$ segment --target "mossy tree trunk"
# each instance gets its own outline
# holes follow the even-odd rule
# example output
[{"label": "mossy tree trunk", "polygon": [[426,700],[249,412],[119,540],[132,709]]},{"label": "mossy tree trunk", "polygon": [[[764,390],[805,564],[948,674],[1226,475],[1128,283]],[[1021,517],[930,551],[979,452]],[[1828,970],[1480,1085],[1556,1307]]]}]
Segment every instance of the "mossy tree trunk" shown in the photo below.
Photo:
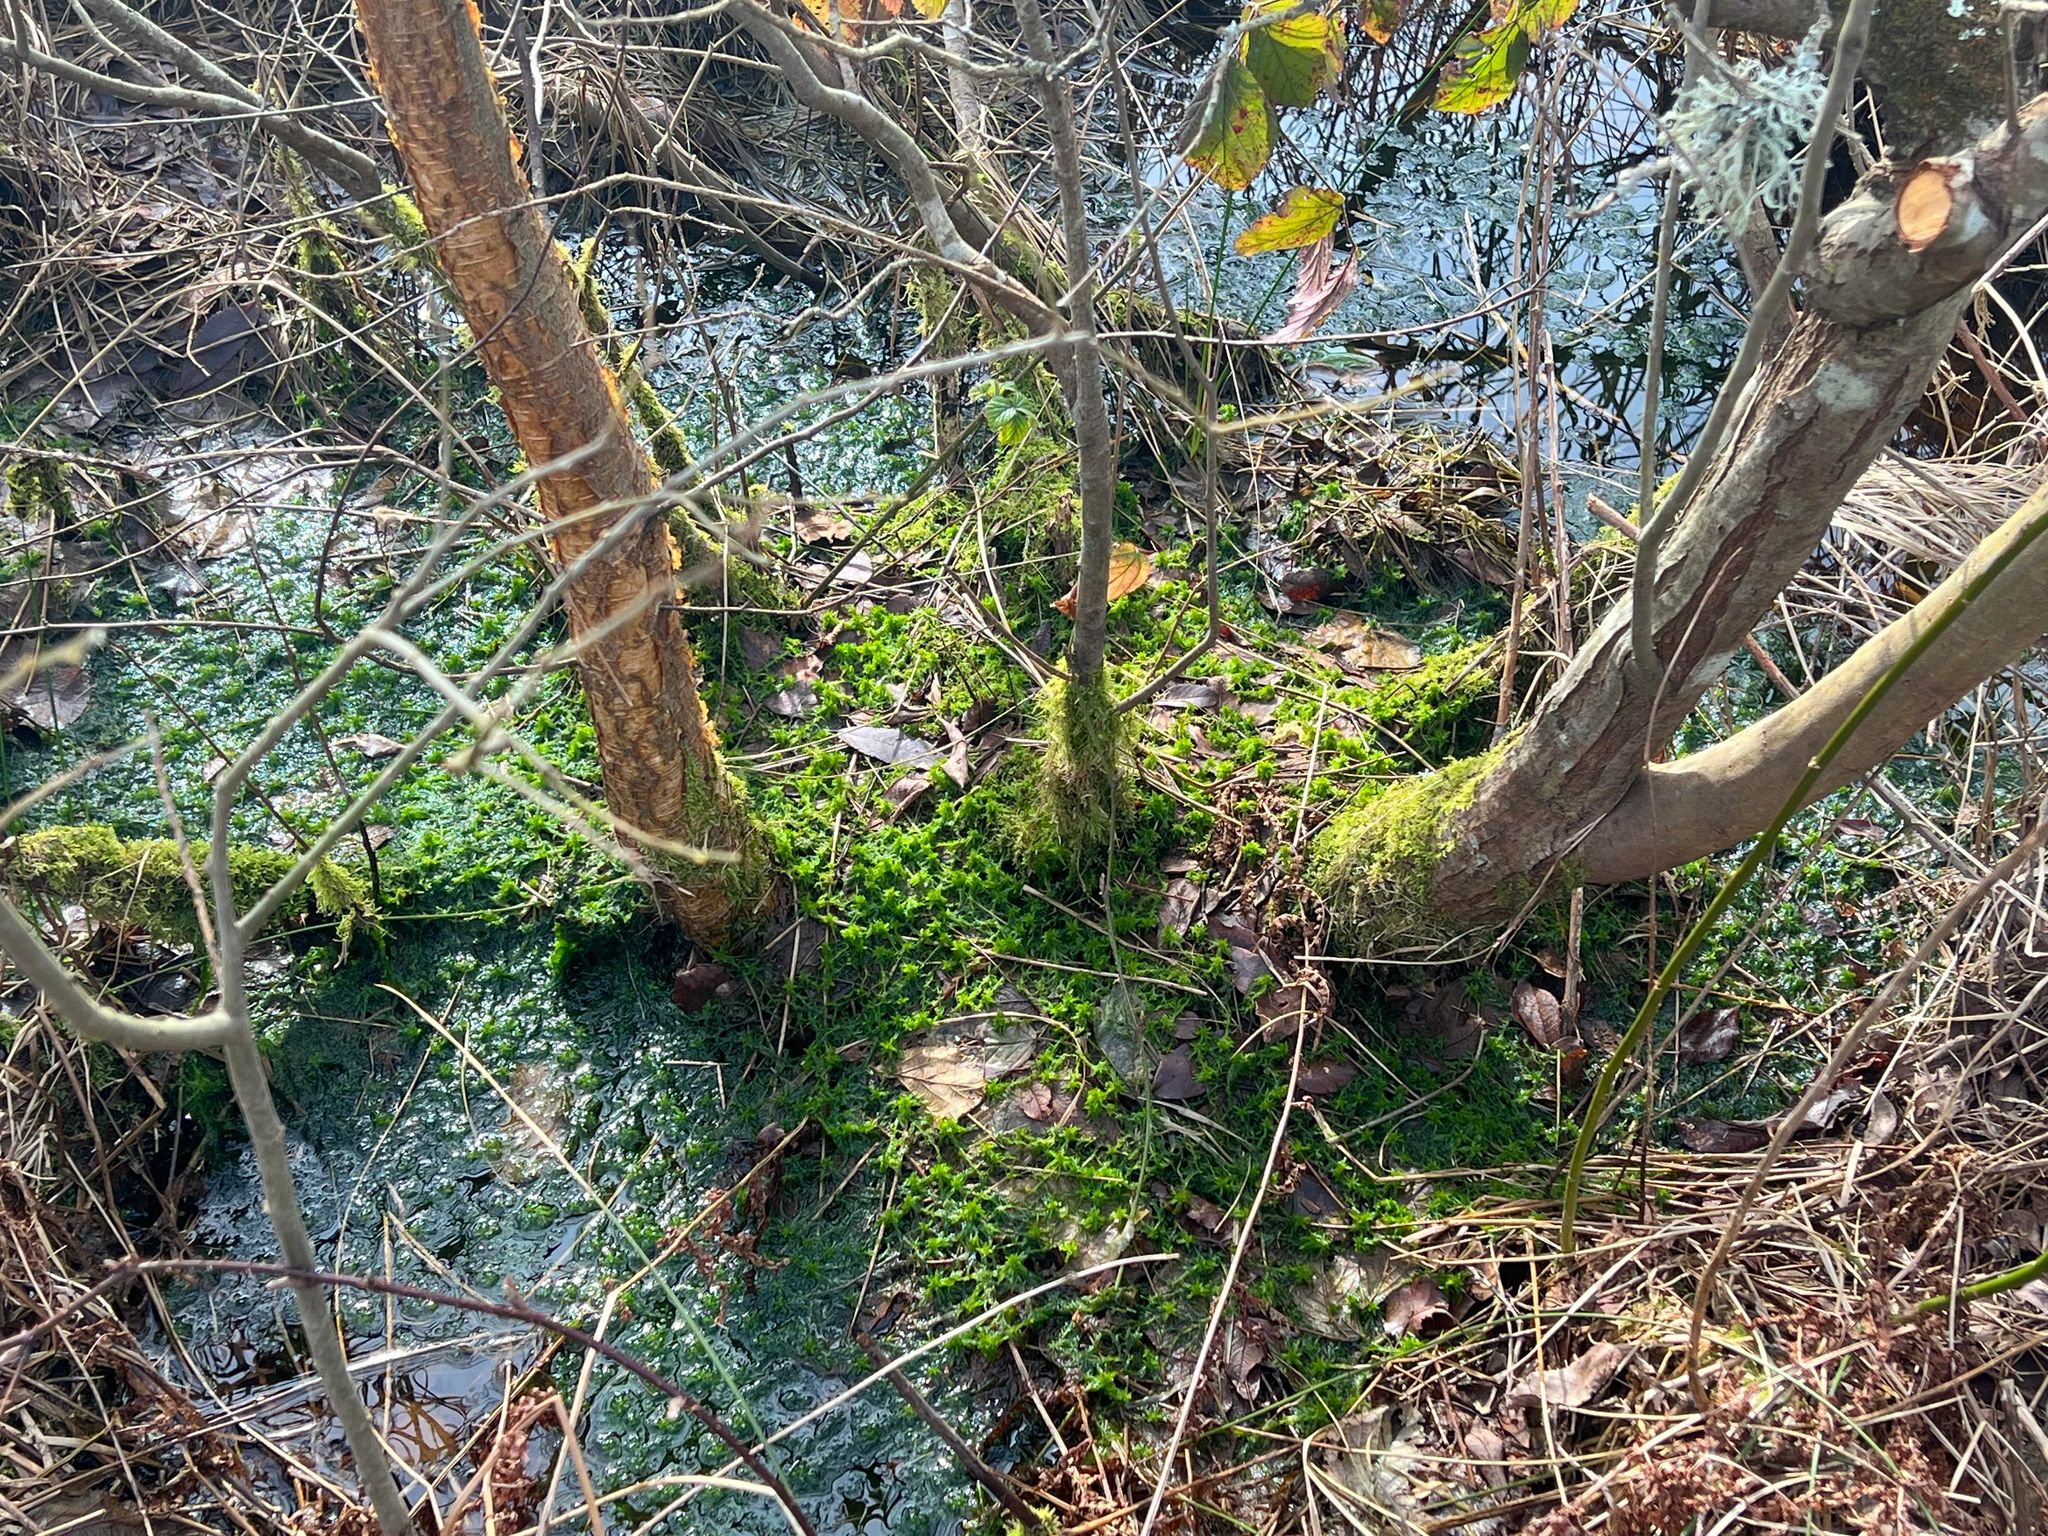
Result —
[{"label": "mossy tree trunk", "polygon": [[617,388],[583,319],[568,264],[536,208],[482,51],[475,9],[459,0],[359,0],[357,11],[371,70],[424,222],[522,452],[538,468],[581,452],[580,459],[540,481],[539,498],[555,563],[573,575],[565,594],[568,623],[597,738],[608,808],[651,849],[676,845],[716,850],[727,862],[694,865],[659,851],[648,853],[663,911],[691,936],[716,944],[756,912],[767,885],[761,847],[727,774],[697,691],[693,653],[675,603],[675,545],[652,500],[655,483]]},{"label": "mossy tree trunk", "polygon": [[[1638,664],[1626,600],[1605,618],[1525,724],[1479,774],[1459,773],[1455,792],[1362,804],[1327,831],[1317,853],[1320,884],[1353,945],[1365,950],[1507,917],[1566,863],[1593,880],[1638,877],[1741,842],[1767,827],[1811,755],[1904,643],[1891,630],[1873,640],[1832,679],[1690,767],[1650,765],[1819,543],[1842,499],[1919,403],[1980,278],[2048,208],[2048,95],[1947,160],[1877,165],[1824,223],[1796,324],[1753,382],[1693,502],[1656,559],[1653,669]],[[2040,587],[2048,578],[2048,539],[2001,576],[2002,597],[1918,666],[1898,701],[1863,724],[1831,785],[1884,760],[1933,715],[2036,640],[2043,627]],[[1925,216],[1928,177],[1950,198],[1934,228]],[[2015,538],[2030,504],[1999,537]]]}]

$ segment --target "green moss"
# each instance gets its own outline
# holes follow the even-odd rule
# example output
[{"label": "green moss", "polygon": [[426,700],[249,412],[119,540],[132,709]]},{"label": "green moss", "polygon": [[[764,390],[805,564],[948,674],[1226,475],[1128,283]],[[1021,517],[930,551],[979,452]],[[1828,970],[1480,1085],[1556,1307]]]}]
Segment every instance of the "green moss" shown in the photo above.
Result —
[{"label": "green moss", "polygon": [[[127,925],[163,938],[197,946],[202,938],[176,844],[168,839],[126,840],[104,824],[51,828],[22,836],[5,859],[5,878],[18,892],[59,904],[76,903],[95,919]],[[357,873],[331,860],[323,860],[283,911],[294,918],[310,909],[336,922],[344,934],[373,909],[367,885]],[[235,846],[228,853],[236,902],[243,910],[252,905],[294,865],[297,856],[272,849]],[[205,850],[194,848],[193,857],[203,863]]]},{"label": "green moss", "polygon": [[1039,702],[1046,745],[1039,765],[1036,813],[1023,823],[1022,840],[1028,852],[1057,852],[1076,868],[1096,865],[1113,846],[1123,806],[1129,797],[1125,723],[1103,682],[1085,688],[1057,679],[1046,687]]},{"label": "green moss", "polygon": [[1445,917],[1432,909],[1431,893],[1435,868],[1450,846],[1446,829],[1451,819],[1470,804],[1483,777],[1499,759],[1501,747],[1372,792],[1334,819],[1316,841],[1311,866],[1311,879],[1327,903],[1337,932],[1362,954],[1393,940],[1428,938],[1444,929]]},{"label": "green moss", "polygon": [[45,511],[61,526],[72,518],[73,505],[67,482],[67,464],[56,455],[23,452],[17,455],[5,472],[7,491],[7,510],[13,517],[30,519]]}]

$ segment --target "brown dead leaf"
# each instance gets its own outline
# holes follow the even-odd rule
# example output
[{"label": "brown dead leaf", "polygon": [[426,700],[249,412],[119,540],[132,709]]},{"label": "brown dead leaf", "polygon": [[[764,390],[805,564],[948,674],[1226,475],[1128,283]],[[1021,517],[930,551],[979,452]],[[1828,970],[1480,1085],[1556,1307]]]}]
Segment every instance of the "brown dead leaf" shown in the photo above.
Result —
[{"label": "brown dead leaf", "polygon": [[1740,1014],[1736,1007],[1723,1007],[1704,1014],[1695,1014],[1680,1025],[1677,1033],[1676,1052],[1678,1061],[1685,1065],[1716,1063],[1726,1059],[1740,1040]]},{"label": "brown dead leaf", "polygon": [[1352,611],[1342,611],[1308,631],[1306,638],[1310,644],[1330,652],[1346,671],[1358,674],[1373,672],[1413,670],[1422,663],[1421,649],[1403,637],[1377,628],[1362,616]]},{"label": "brown dead leaf", "polygon": [[1510,1014],[1536,1044],[1546,1049],[1556,1049],[1567,1033],[1560,1000],[1549,991],[1526,980],[1516,982],[1511,993]]},{"label": "brown dead leaf", "polygon": [[1677,1127],[1679,1139],[1690,1150],[1704,1154],[1737,1154],[1758,1150],[1770,1140],[1768,1133],[1762,1127],[1738,1124],[1715,1118],[1679,1120]]},{"label": "brown dead leaf", "polygon": [[1412,1336],[1430,1337],[1451,1320],[1451,1313],[1442,1289],[1434,1277],[1423,1274],[1405,1282],[1386,1295],[1382,1310],[1382,1326],[1389,1336],[1396,1339]]},{"label": "brown dead leaf", "polygon": [[355,751],[372,760],[379,760],[395,756],[404,750],[404,743],[378,733],[366,732],[333,737],[333,746]]},{"label": "brown dead leaf", "polygon": [[688,1013],[694,1013],[708,1004],[729,981],[729,973],[725,967],[713,961],[700,961],[677,970],[672,977],[672,997],[677,1007]]},{"label": "brown dead leaf", "polygon": [[805,544],[852,542],[859,532],[854,524],[842,515],[826,507],[808,506],[797,513],[794,522],[796,537]]},{"label": "brown dead leaf", "polygon": [[1229,1220],[1228,1211],[1199,1195],[1190,1194],[1185,1214],[1188,1221],[1203,1231],[1213,1235],[1223,1229]]},{"label": "brown dead leaf", "polygon": [[788,719],[801,719],[808,715],[817,707],[818,697],[815,685],[808,680],[798,679],[770,696],[765,703],[765,708],[780,717]]},{"label": "brown dead leaf", "polygon": [[1340,267],[1334,264],[1334,241],[1327,236],[1314,245],[1304,248],[1299,259],[1296,286],[1284,325],[1262,339],[1271,344],[1296,344],[1306,340],[1339,308],[1357,286],[1359,279],[1359,255],[1355,248]]},{"label": "brown dead leaf", "polygon": [[1267,1043],[1293,1039],[1305,1022],[1317,1015],[1317,1003],[1313,992],[1306,983],[1296,982],[1276,988],[1258,1000],[1255,1009],[1262,1026],[1262,1039]]},{"label": "brown dead leaf", "polygon": [[1356,1078],[1357,1068],[1352,1063],[1344,1061],[1318,1061],[1304,1064],[1299,1075],[1299,1088],[1302,1095],[1312,1098],[1333,1096]]},{"label": "brown dead leaf", "polygon": [[1502,1402],[1505,1409],[1540,1407],[1572,1410],[1586,1406],[1602,1394],[1635,1353],[1631,1348],[1600,1340],[1569,1364],[1524,1376],[1511,1387]]},{"label": "brown dead leaf", "polygon": [[30,723],[44,731],[65,730],[76,722],[90,705],[92,694],[90,673],[85,666],[70,661],[57,661],[41,668],[21,686],[15,697],[17,706]]},{"label": "brown dead leaf", "polygon": [[1158,937],[1162,942],[1169,937],[1181,937],[1193,921],[1203,895],[1203,889],[1184,875],[1176,875],[1169,881],[1162,897],[1158,918]]},{"label": "brown dead leaf", "polygon": [[843,729],[836,733],[839,740],[857,753],[888,765],[924,768],[941,762],[942,755],[934,745],[894,727],[874,726],[857,726]]},{"label": "brown dead leaf", "polygon": [[897,1073],[905,1088],[921,1100],[937,1119],[960,1119],[980,1104],[990,1081],[1025,1067],[1036,1051],[1036,1034],[1029,1021],[1006,1015],[975,1015],[934,1027],[926,1042],[903,1049]]},{"label": "brown dead leaf", "polygon": [[1155,1099],[1170,1102],[1189,1102],[1198,1100],[1206,1094],[1206,1089],[1197,1076],[1192,1059],[1192,1047],[1181,1043],[1161,1057],[1153,1078],[1152,1095]]},{"label": "brown dead leaf", "polygon": [[751,627],[743,627],[738,631],[742,655],[749,669],[760,670],[770,667],[783,657],[784,646],[782,637],[772,632]]},{"label": "brown dead leaf", "polygon": [[1022,1086],[1015,1096],[1015,1101],[1020,1112],[1026,1119],[1041,1123],[1051,1118],[1055,1102],[1052,1087],[1043,1081],[1033,1081]]}]

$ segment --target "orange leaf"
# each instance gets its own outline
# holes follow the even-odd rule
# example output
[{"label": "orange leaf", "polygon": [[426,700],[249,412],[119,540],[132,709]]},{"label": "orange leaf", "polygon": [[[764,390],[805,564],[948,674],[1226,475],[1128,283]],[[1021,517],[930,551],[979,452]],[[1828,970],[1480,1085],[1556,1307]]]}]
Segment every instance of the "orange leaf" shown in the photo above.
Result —
[{"label": "orange leaf", "polygon": [[[1118,542],[1112,547],[1107,586],[1107,601],[1112,603],[1144,586],[1152,574],[1152,560],[1147,552],[1128,542]],[[1076,615],[1078,584],[1054,602],[1055,609],[1071,621]]]}]

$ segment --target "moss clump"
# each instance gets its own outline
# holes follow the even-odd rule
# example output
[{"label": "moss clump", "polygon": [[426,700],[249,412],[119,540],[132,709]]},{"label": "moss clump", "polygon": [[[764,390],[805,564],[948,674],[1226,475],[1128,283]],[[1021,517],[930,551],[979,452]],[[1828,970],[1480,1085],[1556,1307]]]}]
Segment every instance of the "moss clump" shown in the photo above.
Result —
[{"label": "moss clump", "polygon": [[[75,903],[96,920],[124,924],[164,939],[197,946],[202,937],[175,843],[168,839],[126,840],[105,824],[45,829],[20,837],[5,860],[5,879],[18,891],[60,904]],[[282,911],[295,918],[310,908],[335,922],[345,938],[357,920],[373,911],[366,883],[353,870],[324,859]],[[295,864],[296,855],[269,849],[238,846],[230,848],[229,860],[237,905],[246,910]],[[195,847],[193,857],[203,863],[206,850]]]},{"label": "moss clump", "polygon": [[1327,904],[1337,934],[1364,955],[1391,942],[1440,938],[1457,918],[1434,911],[1431,894],[1435,868],[1450,847],[1448,822],[1472,802],[1478,786],[1504,750],[1499,748],[1452,762],[1435,771],[1409,778],[1362,799],[1335,818],[1315,842],[1310,877]]},{"label": "moss clump", "polygon": [[1125,725],[1103,681],[1087,687],[1056,679],[1045,688],[1039,704],[1046,743],[1039,769],[1036,815],[1027,817],[1019,832],[1026,853],[1057,853],[1077,867],[1096,864],[1114,844],[1121,809],[1128,798]]},{"label": "moss clump", "polygon": [[62,459],[53,455],[21,452],[6,469],[7,509],[12,516],[23,519],[34,518],[39,511],[47,511],[59,526],[71,520],[73,505],[67,482],[67,466]]}]

